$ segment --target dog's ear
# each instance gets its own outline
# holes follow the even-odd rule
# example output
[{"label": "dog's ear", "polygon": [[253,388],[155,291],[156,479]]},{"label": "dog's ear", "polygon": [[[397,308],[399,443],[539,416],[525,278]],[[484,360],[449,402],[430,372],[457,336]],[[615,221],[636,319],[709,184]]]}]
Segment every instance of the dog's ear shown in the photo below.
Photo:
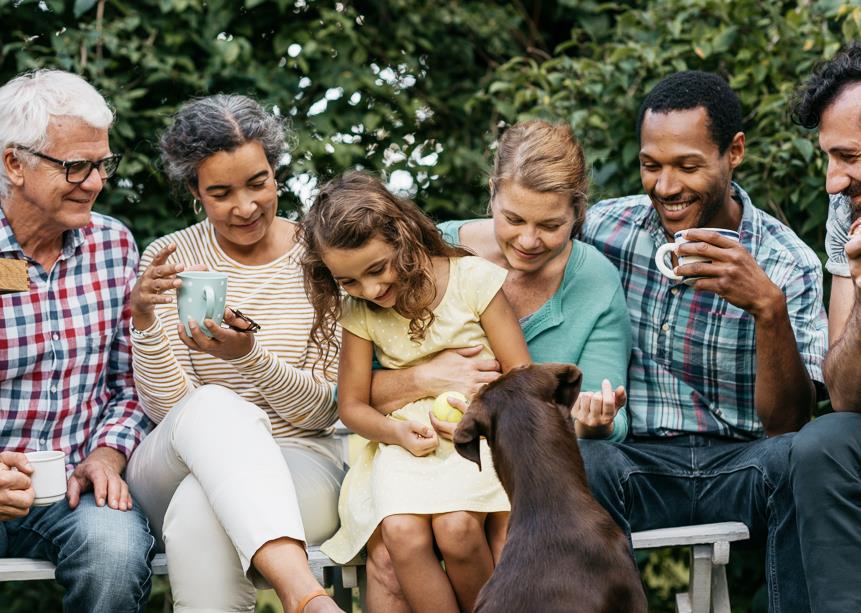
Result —
[{"label": "dog's ear", "polygon": [[486,436],[489,431],[489,415],[483,403],[479,400],[473,400],[456,429],[453,436],[455,450],[466,459],[476,463],[481,471],[480,448],[480,436]]},{"label": "dog's ear", "polygon": [[557,383],[553,398],[556,403],[570,409],[573,405],[579,394],[581,388],[582,378],[582,374],[580,370],[577,366],[572,364],[552,363],[553,364],[543,364],[542,367],[551,372],[557,378]]}]

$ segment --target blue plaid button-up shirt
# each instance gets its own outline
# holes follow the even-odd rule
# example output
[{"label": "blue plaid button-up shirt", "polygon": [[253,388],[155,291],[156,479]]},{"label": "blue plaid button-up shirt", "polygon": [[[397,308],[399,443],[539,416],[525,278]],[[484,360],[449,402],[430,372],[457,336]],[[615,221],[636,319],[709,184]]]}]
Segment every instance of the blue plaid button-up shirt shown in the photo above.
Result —
[{"label": "blue plaid button-up shirt", "polygon": [[[668,241],[658,215],[646,194],[599,202],[588,210],[583,239],[602,251],[619,269],[629,308],[634,338],[629,374],[628,404],[632,417],[631,432],[634,436],[651,437],[672,436],[685,433],[707,434],[736,439],[751,439],[765,435],[754,407],[756,364],[755,325],[753,316],[716,295],[669,280],[658,271],[654,259],[658,247]],[[769,277],[783,291],[801,358],[812,380],[822,382],[821,365],[827,346],[827,322],[822,301],[822,268],[817,256],[789,228],[752,204],[747,194],[734,183],[735,198],[742,203],[743,213],[739,231],[741,242]]]},{"label": "blue plaid button-up shirt", "polygon": [[130,310],[128,298],[136,279],[137,249],[129,231],[117,221],[94,213],[87,227],[65,233],[62,254],[49,272],[25,256],[4,213],[0,209],[0,257],[29,260],[30,292],[0,294],[0,449],[18,451],[57,449],[65,451],[70,466],[80,463],[95,447],[111,447],[129,456],[150,424],[140,408],[133,385],[129,332]]}]

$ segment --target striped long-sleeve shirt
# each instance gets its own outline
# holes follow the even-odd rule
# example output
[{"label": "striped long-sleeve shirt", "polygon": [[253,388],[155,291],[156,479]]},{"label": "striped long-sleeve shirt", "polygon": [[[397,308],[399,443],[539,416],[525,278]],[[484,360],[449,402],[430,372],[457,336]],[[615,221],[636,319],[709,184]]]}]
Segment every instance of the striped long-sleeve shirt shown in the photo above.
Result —
[{"label": "striped long-sleeve shirt", "polygon": [[[337,417],[333,372],[322,373],[322,361],[312,370],[319,354],[309,338],[313,317],[313,309],[305,294],[299,260],[303,251],[299,243],[284,255],[265,265],[251,266],[242,264],[229,257],[218,244],[211,223],[205,221],[156,240],[145,251],[141,259],[140,273],[144,271],[158,252],[173,241],[178,249],[169,257],[169,262],[206,265],[209,270],[228,273],[227,305],[237,308],[262,326],[248,355],[232,360],[222,360],[206,353],[191,350],[182,343],[176,331],[179,320],[175,304],[157,305],[157,322],[140,337],[133,337],[133,363],[135,380],[142,404],[148,416],[157,422],[191,390],[203,384],[218,384],[228,388],[266,411],[272,423],[273,436],[279,438],[328,436]],[[277,219],[274,223],[288,223]]]}]

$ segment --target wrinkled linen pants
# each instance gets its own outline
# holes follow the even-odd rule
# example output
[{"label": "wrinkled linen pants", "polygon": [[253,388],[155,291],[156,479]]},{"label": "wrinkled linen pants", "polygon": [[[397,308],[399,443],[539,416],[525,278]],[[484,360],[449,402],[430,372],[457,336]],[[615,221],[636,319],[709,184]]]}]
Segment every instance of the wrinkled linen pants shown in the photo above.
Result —
[{"label": "wrinkled linen pants", "polygon": [[337,501],[344,470],[340,462],[301,443],[285,439],[272,439],[269,419],[263,410],[222,386],[206,385],[192,392],[170,412],[133,454],[126,474],[135,505],[143,506],[156,538],[162,539],[168,556],[169,574],[175,611],[188,612],[217,611],[254,611],[256,594],[250,560],[263,544],[285,536],[314,545],[328,538],[338,528]]}]

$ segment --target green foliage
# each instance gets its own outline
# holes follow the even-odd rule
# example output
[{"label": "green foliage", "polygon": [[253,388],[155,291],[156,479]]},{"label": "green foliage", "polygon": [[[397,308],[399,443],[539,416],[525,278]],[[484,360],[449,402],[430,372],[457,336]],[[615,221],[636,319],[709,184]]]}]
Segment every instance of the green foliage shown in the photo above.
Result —
[{"label": "green foliage", "polygon": [[[437,218],[467,217],[483,210],[489,149],[501,125],[532,117],[571,122],[592,163],[594,199],[639,192],[635,115],[645,92],[670,71],[697,68],[724,74],[743,100],[748,150],[736,177],[758,204],[789,224],[821,255],[825,222],[824,162],[813,135],[791,125],[786,114],[787,98],[816,61],[832,55],[842,41],[860,37],[861,9],[849,0],[677,0],[557,1],[407,0],[326,2],[311,0],[0,0],[0,83],[29,68],[54,67],[81,73],[105,94],[118,113],[111,146],[126,155],[117,180],[99,197],[98,208],[127,222],[143,245],[194,220],[184,194],[174,196],[158,168],[156,138],[181,101],[221,91],[253,95],[288,118],[292,129],[291,154],[278,173],[283,185],[281,204],[287,215],[299,210],[315,182],[349,168],[368,168],[390,176],[404,170],[414,179],[409,193]],[[659,552],[640,559],[655,611],[672,610],[671,594],[687,581],[684,552]],[[761,611],[762,561],[756,554],[734,553],[729,575],[735,610]],[[0,584],[2,610],[59,610],[60,589],[45,583]],[[149,610],[165,610],[167,582],[157,577]]]},{"label": "green foliage", "polygon": [[255,96],[288,117],[293,130],[291,158],[278,175],[294,189],[285,189],[281,207],[291,212],[302,206],[295,193],[350,167],[374,169],[387,174],[406,169],[415,179],[412,192],[427,210],[446,218],[480,208],[489,111],[480,104],[464,110],[489,77],[491,68],[522,50],[508,33],[517,30],[522,18],[503,2],[497,6],[476,0],[360,2],[352,3],[275,0],[167,0],[44,2],[0,0],[0,18],[4,24],[0,49],[0,80],[4,81],[20,71],[40,67],[56,67],[81,73],[99,88],[117,110],[117,122],[112,134],[112,146],[126,156],[114,187],[99,197],[99,208],[124,220],[135,232],[141,244],[191,222],[189,207],[182,210],[174,203],[177,199],[158,170],[156,147],[158,135],[177,106],[191,97],[219,92],[238,92]]},{"label": "green foliage", "polygon": [[640,150],[634,124],[644,95],[660,78],[676,70],[696,69],[724,74],[740,97],[745,111],[746,159],[735,175],[756,203],[792,227],[822,254],[827,199],[824,188],[824,162],[813,135],[791,124],[786,107],[791,94],[817,61],[834,54],[842,41],[857,38],[861,32],[861,9],[854,4],[831,1],[808,2],[743,0],[665,0],[661,2],[559,2],[565,21],[572,24],[569,37],[557,43],[550,56],[539,53],[515,57],[499,69],[479,100],[491,102],[499,116],[508,123],[536,117],[570,122],[584,145],[592,165],[595,199],[640,192],[637,155]]}]

